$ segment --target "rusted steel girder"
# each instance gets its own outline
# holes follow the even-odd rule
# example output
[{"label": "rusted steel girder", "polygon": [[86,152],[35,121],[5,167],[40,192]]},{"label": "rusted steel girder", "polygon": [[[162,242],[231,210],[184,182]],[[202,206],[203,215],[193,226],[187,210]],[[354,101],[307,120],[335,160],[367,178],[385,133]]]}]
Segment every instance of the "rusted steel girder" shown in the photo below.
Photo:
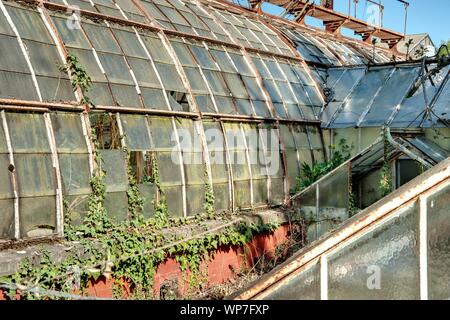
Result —
[{"label": "rusted steel girder", "polygon": [[354,31],[355,31],[355,34],[359,34],[366,40],[373,36],[379,37],[382,43],[386,43],[392,50],[405,36],[402,34],[385,28],[373,26],[364,21],[335,11],[324,6],[316,5],[308,1],[300,0],[291,1],[267,0],[267,2],[284,7],[287,12],[296,16],[296,21],[301,23],[306,15],[322,20],[324,24],[331,32],[335,32],[341,27],[345,27]]}]

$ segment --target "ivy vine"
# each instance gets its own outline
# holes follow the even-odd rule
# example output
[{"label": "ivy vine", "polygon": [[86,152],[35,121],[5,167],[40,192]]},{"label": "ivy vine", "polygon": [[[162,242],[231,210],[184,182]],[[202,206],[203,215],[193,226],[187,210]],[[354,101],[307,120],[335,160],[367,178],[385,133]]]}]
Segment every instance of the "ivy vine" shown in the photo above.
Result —
[{"label": "ivy vine", "polygon": [[384,141],[384,154],[383,165],[381,169],[381,177],[379,185],[379,189],[382,197],[384,197],[392,193],[392,183],[393,185],[392,170],[391,165],[389,161],[389,148],[390,144],[388,139],[388,135],[387,128],[385,128],[383,133]]},{"label": "ivy vine", "polygon": [[91,106],[95,106],[91,99],[88,96],[88,92],[90,91],[92,84],[92,80],[85,69],[76,56],[72,54],[68,54],[66,58],[66,63],[59,66],[59,70],[71,76],[71,84],[74,92],[79,88],[81,91],[83,96],[80,102],[83,105]]}]

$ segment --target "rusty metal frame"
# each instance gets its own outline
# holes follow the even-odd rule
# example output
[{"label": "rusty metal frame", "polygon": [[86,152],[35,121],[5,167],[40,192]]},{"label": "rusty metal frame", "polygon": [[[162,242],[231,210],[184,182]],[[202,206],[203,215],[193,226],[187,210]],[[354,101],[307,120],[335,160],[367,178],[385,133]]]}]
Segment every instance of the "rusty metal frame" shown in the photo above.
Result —
[{"label": "rusty metal frame", "polygon": [[58,154],[57,149],[52,122],[49,113],[45,113],[44,116],[48,142],[49,142],[52,158],[52,162],[56,180],[56,191],[56,229],[59,236],[64,237],[64,216],[63,195],[62,180]]},{"label": "rusty metal frame", "polygon": [[9,129],[4,109],[2,110],[0,112],[0,117],[2,121],[2,125],[7,145],[9,160],[13,170],[10,170],[10,181],[14,196],[14,239],[19,241],[20,237],[20,223],[19,198],[19,194],[17,182],[17,175],[15,167],[14,154],[10,136]]}]

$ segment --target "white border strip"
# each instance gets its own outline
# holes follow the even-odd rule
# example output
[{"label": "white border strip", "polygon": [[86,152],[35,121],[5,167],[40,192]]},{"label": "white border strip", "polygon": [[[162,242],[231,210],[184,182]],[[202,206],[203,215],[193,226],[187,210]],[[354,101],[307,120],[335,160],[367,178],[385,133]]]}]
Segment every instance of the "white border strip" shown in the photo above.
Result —
[{"label": "white border strip", "polygon": [[428,196],[420,196],[419,199],[420,207],[419,230],[420,237],[419,246],[419,251],[420,265],[419,269],[420,279],[420,296],[421,300],[428,300],[428,246],[427,223],[427,215],[428,211],[427,204]]}]

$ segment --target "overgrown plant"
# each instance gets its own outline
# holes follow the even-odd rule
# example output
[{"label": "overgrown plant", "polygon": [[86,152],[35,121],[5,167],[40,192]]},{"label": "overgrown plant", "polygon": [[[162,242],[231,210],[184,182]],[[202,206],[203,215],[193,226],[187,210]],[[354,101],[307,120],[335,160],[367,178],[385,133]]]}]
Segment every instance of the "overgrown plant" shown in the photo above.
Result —
[{"label": "overgrown plant", "polygon": [[76,56],[72,54],[68,54],[65,65],[58,66],[60,71],[70,75],[71,79],[71,84],[74,92],[79,88],[81,91],[83,97],[80,101],[82,105],[94,106],[94,104],[88,96],[88,92],[90,91],[92,84],[91,78],[88,74],[84,67],[80,62]]},{"label": "overgrown plant", "polygon": [[352,192],[350,192],[349,195],[349,203],[348,208],[349,216],[351,217],[357,214],[361,210],[358,208],[357,201],[355,194]]},{"label": "overgrown plant", "polygon": [[109,219],[107,211],[104,205],[106,194],[106,187],[104,180],[106,173],[103,169],[103,159],[102,159],[96,133],[94,129],[92,131],[92,138],[94,146],[94,153],[96,166],[92,177],[90,183],[92,191],[88,199],[88,211],[83,223],[80,227],[81,231],[87,237],[95,237],[99,234],[105,234],[112,225]]},{"label": "overgrown plant", "polygon": [[392,188],[393,181],[392,178],[392,172],[391,165],[389,161],[389,148],[390,144],[388,139],[388,135],[387,128],[385,128],[383,133],[384,139],[384,154],[383,165],[381,169],[381,176],[379,188],[380,190],[381,196],[384,197],[388,195],[393,191]]},{"label": "overgrown plant", "polygon": [[[157,185],[161,195],[155,206],[156,214],[146,221],[142,214],[143,201],[137,188],[137,182],[129,165],[128,209],[131,219],[121,223],[112,222],[104,206],[106,191],[104,181],[105,173],[102,167],[102,161],[96,134],[93,130],[94,151],[97,165],[91,183],[92,193],[88,201],[88,212],[81,226],[65,226],[71,232],[66,234],[67,240],[73,241],[73,248],[62,261],[55,261],[50,253],[43,249],[39,251],[40,260],[36,263],[26,258],[17,273],[0,281],[16,286],[9,293],[12,299],[19,292],[22,298],[31,299],[66,299],[75,294],[83,294],[90,281],[96,280],[101,276],[114,279],[116,297],[122,298],[125,287],[129,288],[128,298],[151,299],[155,297],[154,278],[159,265],[169,258],[173,258],[179,262],[181,271],[190,271],[185,280],[192,292],[202,287],[206,280],[205,269],[201,266],[210,259],[210,252],[225,246],[241,246],[247,243],[258,233],[273,232],[280,225],[276,223],[270,223],[260,226],[242,222],[211,233],[206,233],[200,236],[191,235],[186,239],[185,233],[172,231],[181,224],[179,220],[169,219],[167,204],[161,185],[156,157],[152,156],[152,171],[147,180]],[[206,188],[207,195],[205,205],[212,209],[215,205],[212,190]],[[181,222],[187,230],[190,224],[199,223],[196,219]],[[222,221],[232,223],[231,217],[222,216]],[[70,224],[70,216],[66,216],[66,222]],[[171,232],[161,231],[164,227]],[[35,288],[42,291],[36,294]]]},{"label": "overgrown plant", "polygon": [[134,224],[138,224],[143,222],[144,218],[143,214],[144,206],[145,199],[141,195],[138,186],[136,177],[133,172],[130,159],[132,154],[126,149],[123,151],[127,153],[127,170],[129,182],[129,186],[127,191],[128,205],[128,210],[130,215],[130,219]]},{"label": "overgrown plant", "polygon": [[205,189],[204,198],[205,196],[203,208],[205,212],[205,213],[209,218],[213,218],[215,213],[215,198],[212,185],[209,181],[209,178],[207,170],[205,170]]}]

